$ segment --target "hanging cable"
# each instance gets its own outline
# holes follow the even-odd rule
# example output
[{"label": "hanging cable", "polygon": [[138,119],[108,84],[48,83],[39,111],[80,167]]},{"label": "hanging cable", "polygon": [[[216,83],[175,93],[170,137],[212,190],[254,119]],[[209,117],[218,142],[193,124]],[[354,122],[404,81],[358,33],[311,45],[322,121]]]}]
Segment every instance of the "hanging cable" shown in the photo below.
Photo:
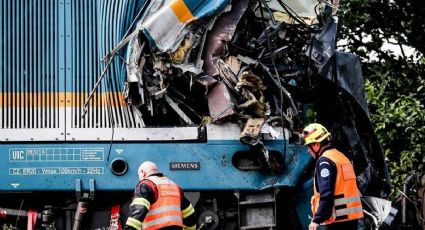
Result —
[{"label": "hanging cable", "polygon": [[15,227],[16,229],[19,221],[19,218],[21,213],[22,207],[25,199],[24,197],[21,201],[17,217],[15,224],[14,228]]},{"label": "hanging cable", "polygon": [[128,28],[126,32],[123,37],[123,38],[127,37],[131,29],[133,28],[134,24],[139,18],[143,11],[144,13],[145,9],[146,5],[147,7],[149,1],[145,1],[143,5],[142,6],[134,19]]},{"label": "hanging cable", "polygon": [[[283,87],[279,78],[279,75],[276,67],[275,60],[274,62],[275,58],[276,57],[272,56],[271,59],[275,74],[275,76],[277,79],[279,83],[280,91],[279,89],[280,95],[280,108],[281,114],[280,114],[282,129],[283,137],[282,150],[283,164],[284,164],[286,156],[287,149],[286,142],[286,137],[284,125],[283,108]],[[266,28],[264,20],[264,14],[262,6],[262,4],[267,4],[262,0],[261,0],[260,7],[260,11],[263,23],[264,29],[263,27],[264,31]],[[271,45],[269,36],[267,32],[266,31],[267,44],[269,52],[271,53]]]},{"label": "hanging cable", "polygon": [[289,16],[299,23],[299,24],[303,25],[308,29],[310,29],[310,26],[304,22],[302,18],[294,11],[281,0],[278,0],[279,3]]},{"label": "hanging cable", "polygon": [[95,92],[99,86],[110,66],[112,62],[113,58],[113,57],[109,59],[108,58],[105,68],[101,74],[95,85],[90,93],[83,106],[83,112],[81,116],[83,119],[86,114],[88,110],[87,111],[89,101],[92,99]]},{"label": "hanging cable", "polygon": [[107,83],[108,87],[107,101],[108,107],[107,105],[108,112],[108,116],[112,131],[110,143],[107,158],[107,162],[109,162],[110,155],[111,153],[113,142],[114,139],[115,123],[114,119],[112,115],[112,106],[111,93],[113,89],[112,88],[112,78],[110,72],[109,74]]}]

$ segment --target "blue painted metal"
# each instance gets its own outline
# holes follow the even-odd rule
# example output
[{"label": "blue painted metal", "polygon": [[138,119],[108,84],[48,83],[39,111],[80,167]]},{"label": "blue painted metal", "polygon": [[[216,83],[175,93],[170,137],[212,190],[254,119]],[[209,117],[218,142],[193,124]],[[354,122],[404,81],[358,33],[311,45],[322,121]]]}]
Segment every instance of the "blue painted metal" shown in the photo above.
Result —
[{"label": "blue painted metal", "polygon": [[[108,0],[104,1],[97,1],[97,7],[98,11],[96,17],[99,20],[97,25],[98,29],[97,34],[98,38],[97,39],[98,50],[96,63],[100,60],[119,43],[126,33],[134,27],[136,23],[134,23],[141,7],[145,4],[145,1],[129,0],[123,1]],[[107,85],[105,84],[101,87],[104,87],[105,91],[122,91],[123,84],[126,76],[125,71],[125,64],[121,58],[115,58],[109,72],[112,77],[112,89],[106,89]],[[125,56],[124,49],[117,54],[121,56]]]},{"label": "blue painted metal", "polygon": [[[56,92],[90,92],[100,74],[102,66],[101,59],[119,43],[131,26],[135,26],[134,19],[145,1],[131,0],[122,1],[116,0],[60,0],[20,1],[6,0],[1,2],[0,21],[2,28],[11,28],[2,31],[0,43],[1,48],[0,57],[0,71],[1,77],[0,92],[52,92],[55,88]],[[104,92],[112,91],[117,92],[122,91],[125,78],[125,64],[122,59],[116,57],[109,73],[113,78],[111,89],[104,83],[102,87]],[[122,56],[125,51],[118,53]]]},{"label": "blue painted metal", "polygon": [[59,0],[58,3],[58,7],[57,12],[55,12],[58,19],[57,24],[58,22],[58,28],[57,37],[59,46],[58,47],[58,57],[59,59],[58,66],[55,67],[58,68],[58,74],[57,76],[58,80],[57,82],[61,91],[59,92],[64,92],[65,90],[65,69],[66,55],[69,53],[66,53],[65,34],[65,25],[66,21],[65,8],[65,0]]},{"label": "blue painted metal", "polygon": [[[101,62],[102,58],[119,43],[131,26],[140,8],[144,1],[129,0],[123,1],[110,0],[102,1],[88,1],[66,0],[71,3],[69,9],[72,16],[68,22],[67,28],[72,35],[72,39],[66,41],[68,45],[73,48],[71,53],[67,57],[72,64],[73,72],[67,75],[68,80],[67,89],[68,92],[90,92],[104,67]],[[113,76],[110,88],[106,81],[102,82],[100,87],[103,92],[121,92],[125,79],[125,64],[121,58],[117,58],[113,61],[107,76]],[[122,56],[124,54],[118,53]]]},{"label": "blue painted metal", "polygon": [[313,194],[313,178],[310,178],[303,182],[300,182],[300,186],[296,189],[296,197],[294,197],[295,202],[296,206],[296,212],[300,221],[302,228],[300,229],[308,229],[308,226],[311,220],[312,215],[310,203],[311,198]]},{"label": "blue painted metal", "polygon": [[185,3],[194,16],[198,18],[201,18],[209,16],[224,9],[225,7],[229,5],[230,1],[228,0],[184,0]]},{"label": "blue painted metal", "polygon": [[[0,84],[0,93],[7,93],[14,92],[13,97],[4,96],[2,100],[4,115],[0,114],[1,128],[57,128],[72,116],[74,121],[68,123],[68,127],[79,128],[95,127],[101,125],[106,126],[103,121],[107,120],[107,111],[98,109],[106,99],[101,93],[110,92],[120,92],[108,95],[111,105],[119,105],[126,76],[125,64],[121,58],[115,58],[107,74],[107,78],[102,82],[89,106],[89,114],[87,120],[80,119],[82,112],[82,103],[93,88],[104,66],[101,62],[103,56],[118,44],[127,31],[131,31],[131,27],[135,26],[136,16],[146,1],[130,0],[123,1],[115,0],[41,0],[37,1],[13,0],[6,0],[1,2],[0,20],[3,28],[9,28],[2,31],[1,37]],[[113,106],[112,118],[118,127],[141,127],[133,121],[134,116],[128,107],[122,106]],[[62,111],[65,106],[74,108],[71,115],[66,115]],[[66,91],[66,105],[58,102]],[[119,53],[123,57],[124,50]],[[110,79],[111,85],[106,81]]]},{"label": "blue painted metal", "polygon": [[[304,147],[298,147],[294,145],[288,145],[284,171],[282,175],[275,176],[257,171],[242,171],[235,168],[232,163],[232,157],[235,152],[249,150],[246,146],[237,141],[214,141],[206,143],[114,143],[109,157],[110,161],[106,160],[109,148],[109,143],[43,144],[0,144],[0,171],[3,176],[0,185],[0,190],[4,191],[65,190],[73,191],[75,187],[74,179],[81,179],[84,189],[88,189],[88,179],[96,179],[96,190],[132,190],[137,182],[137,169],[140,163],[146,160],[157,162],[159,167],[164,173],[177,182],[186,190],[255,190],[285,186],[295,187],[304,171],[311,160]],[[110,162],[116,158],[122,158],[128,162],[128,172],[121,176],[114,175],[110,169]],[[169,171],[169,162],[200,162],[200,170]],[[267,144],[270,150],[281,150],[282,142],[274,141]],[[13,184],[20,184],[16,189]]]},{"label": "blue painted metal", "polygon": [[45,0],[35,1],[27,1],[23,0],[15,1],[9,0],[0,2],[0,23],[2,27],[2,31],[0,43],[1,48],[0,57],[0,92],[51,92],[58,85],[56,80],[58,76],[64,76],[64,72],[60,70],[59,66],[65,59],[65,45],[59,36],[64,27],[63,21],[64,17],[59,3],[64,1]]}]

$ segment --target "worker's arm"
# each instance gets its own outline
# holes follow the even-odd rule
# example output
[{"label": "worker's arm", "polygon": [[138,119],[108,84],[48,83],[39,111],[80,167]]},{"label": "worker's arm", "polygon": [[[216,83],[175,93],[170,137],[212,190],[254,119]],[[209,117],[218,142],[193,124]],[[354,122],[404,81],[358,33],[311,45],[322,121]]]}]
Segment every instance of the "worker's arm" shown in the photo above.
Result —
[{"label": "worker's arm", "polygon": [[196,230],[196,219],[195,212],[194,208],[188,199],[184,197],[183,192],[181,192],[182,196],[181,208],[182,212],[183,222],[184,226],[184,230]]},{"label": "worker's arm", "polygon": [[320,200],[317,212],[314,216],[312,222],[319,224],[322,223],[331,217],[333,209],[334,199],[334,194],[333,194],[336,178],[336,173],[337,173],[335,164],[332,161],[325,157],[320,157],[316,165],[316,180],[318,192],[320,193]]},{"label": "worker's arm", "polygon": [[153,203],[155,198],[152,186],[153,185],[150,181],[146,180],[141,182],[135,189],[134,196],[129,208],[129,212],[127,220],[125,224],[124,230],[138,230],[142,228],[142,223],[148,212],[150,207],[151,203]]}]

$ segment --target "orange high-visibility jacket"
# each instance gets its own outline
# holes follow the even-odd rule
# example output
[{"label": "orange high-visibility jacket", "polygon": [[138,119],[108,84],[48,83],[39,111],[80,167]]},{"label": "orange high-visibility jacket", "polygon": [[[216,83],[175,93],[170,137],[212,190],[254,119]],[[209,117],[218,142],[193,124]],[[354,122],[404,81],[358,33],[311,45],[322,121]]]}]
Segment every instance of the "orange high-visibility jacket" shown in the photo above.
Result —
[{"label": "orange high-visibility jacket", "polygon": [[[335,149],[331,149],[324,152],[322,156],[331,160],[336,166],[337,172],[334,189],[334,204],[332,216],[322,224],[330,224],[334,222],[343,222],[345,221],[363,218],[362,205],[360,199],[360,193],[357,187],[355,173],[352,165],[348,158],[342,153]],[[320,200],[320,193],[316,189],[315,182],[314,185],[314,194],[311,201],[313,216],[317,211]]]},{"label": "orange high-visibility jacket", "polygon": [[181,193],[179,187],[173,182],[166,177],[151,176],[147,178],[152,181],[157,187],[158,191],[158,197],[155,203],[150,206],[149,211],[144,220],[142,225],[144,230],[152,230],[161,228],[169,226],[179,226],[183,227],[183,223],[181,207]]}]

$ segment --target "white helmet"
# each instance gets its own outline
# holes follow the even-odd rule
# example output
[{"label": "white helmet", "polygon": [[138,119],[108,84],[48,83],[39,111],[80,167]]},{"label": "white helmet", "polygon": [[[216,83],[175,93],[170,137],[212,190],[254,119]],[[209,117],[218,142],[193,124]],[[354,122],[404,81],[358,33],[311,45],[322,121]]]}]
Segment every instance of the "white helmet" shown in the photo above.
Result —
[{"label": "white helmet", "polygon": [[142,180],[153,174],[159,173],[159,171],[156,164],[150,161],[145,161],[139,166],[138,173],[139,180]]}]

